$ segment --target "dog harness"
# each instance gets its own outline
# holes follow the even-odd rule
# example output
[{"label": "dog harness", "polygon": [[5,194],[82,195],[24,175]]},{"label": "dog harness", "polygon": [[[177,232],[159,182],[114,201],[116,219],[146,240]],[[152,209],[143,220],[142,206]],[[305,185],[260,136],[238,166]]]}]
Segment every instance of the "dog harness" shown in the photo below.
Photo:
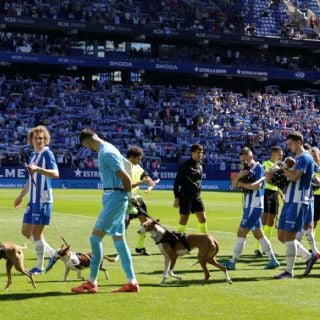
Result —
[{"label": "dog harness", "polygon": [[81,270],[89,267],[90,265],[90,261],[91,261],[90,257],[86,254],[80,253],[76,253],[76,255],[79,260],[79,264],[75,265],[74,267]]},{"label": "dog harness", "polygon": [[173,249],[174,249],[177,242],[180,241],[187,250],[189,251],[191,250],[188,242],[184,233],[177,232],[171,231],[166,230],[163,236],[160,240],[156,242],[156,244],[163,243],[169,243],[170,247]]},{"label": "dog harness", "polygon": [[0,245],[0,259],[6,258],[5,257],[5,248],[1,243]]}]

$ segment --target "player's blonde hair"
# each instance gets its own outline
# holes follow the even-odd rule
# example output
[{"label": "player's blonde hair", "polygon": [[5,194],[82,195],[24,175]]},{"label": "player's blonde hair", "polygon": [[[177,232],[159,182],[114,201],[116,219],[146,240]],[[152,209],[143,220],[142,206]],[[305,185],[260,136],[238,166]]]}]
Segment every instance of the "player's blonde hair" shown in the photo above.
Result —
[{"label": "player's blonde hair", "polygon": [[48,130],[45,126],[39,125],[29,130],[27,139],[29,144],[32,146],[33,146],[32,141],[35,134],[43,134],[44,137],[44,141],[46,146],[50,144],[50,135]]}]

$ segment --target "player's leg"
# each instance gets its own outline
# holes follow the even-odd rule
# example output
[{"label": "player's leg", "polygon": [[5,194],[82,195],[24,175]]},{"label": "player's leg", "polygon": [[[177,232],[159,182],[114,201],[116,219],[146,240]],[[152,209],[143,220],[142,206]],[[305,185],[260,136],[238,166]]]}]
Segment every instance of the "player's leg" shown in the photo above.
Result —
[{"label": "player's leg", "polygon": [[279,221],[279,230],[278,232],[279,240],[285,243],[286,247],[286,267],[285,272],[275,277],[276,279],[292,278],[294,275],[294,270],[295,262],[297,254],[298,254],[306,258],[306,265],[305,276],[309,273],[313,265],[316,260],[316,257],[314,257],[303,247],[301,243],[296,240],[297,231],[301,230],[304,222],[304,219],[307,213],[308,205],[304,204],[292,203],[286,203],[283,208],[281,214]]},{"label": "player's leg", "polygon": [[[136,253],[138,253],[144,256],[150,256],[150,253],[148,253],[145,247],[146,232],[142,234],[138,234],[138,237],[135,249]],[[139,202],[138,212],[137,213],[137,217],[142,225],[147,219],[145,213],[147,213],[147,207],[145,203],[141,198]]]},{"label": "player's leg", "polygon": [[23,219],[21,231],[22,235],[28,239],[34,244],[34,239],[32,233],[32,210],[31,206],[27,206],[27,208],[24,214]]},{"label": "player's leg", "polygon": [[[268,240],[270,241],[272,236],[273,230],[275,223],[275,219],[278,213],[279,202],[278,201],[278,195],[276,191],[270,190],[266,190],[266,192],[264,202],[264,209],[265,211],[261,218],[262,222],[262,229],[263,233]],[[259,255],[259,251],[255,252],[258,257]],[[260,243],[261,242],[257,241],[259,244],[259,249],[260,247]]]},{"label": "player's leg", "polygon": [[[252,212],[253,208],[245,208],[243,212],[242,221],[241,219],[240,225],[237,231],[237,238],[235,246],[234,245],[232,256],[230,260],[223,264],[227,267],[226,268],[230,270],[234,270],[235,268],[236,263],[242,252],[245,247],[247,234],[250,230],[249,224],[248,222],[248,218]],[[260,211],[260,215],[261,217],[261,213]]]},{"label": "player's leg", "polygon": [[177,231],[180,232],[185,233],[186,229],[186,226],[188,222],[190,213],[191,211],[191,203],[190,198],[185,196],[186,195],[181,195],[179,201],[179,222],[177,227]]},{"label": "player's leg", "polygon": [[207,233],[207,220],[205,212],[196,212],[195,214],[198,220],[198,227],[199,233]]},{"label": "player's leg", "polygon": [[[125,238],[125,222],[124,224],[125,212],[127,211],[127,207],[128,203],[126,197],[122,192],[114,193],[110,198],[106,199],[105,204],[104,210],[106,213],[102,222],[104,227],[104,231],[113,238],[113,243],[120,257],[121,264],[127,278],[127,284],[119,289],[112,291],[115,292],[138,292],[139,288],[135,274],[131,254]],[[97,221],[96,228],[99,224]]]},{"label": "player's leg", "polygon": [[120,257],[121,264],[127,278],[127,283],[123,286],[118,289],[112,291],[116,293],[119,292],[138,292],[139,290],[139,286],[137,282],[133,265],[132,257],[124,235],[123,233],[122,235],[121,227],[119,227],[117,232],[114,233],[120,235],[118,236],[113,235],[113,243]]},{"label": "player's leg", "polygon": [[236,264],[238,259],[241,255],[242,252],[245,247],[246,241],[246,237],[249,231],[250,230],[241,226],[238,229],[237,234],[237,238],[233,251],[231,259],[225,263],[224,264],[228,270],[233,270],[236,268]]},{"label": "player's leg", "polygon": [[[256,240],[255,245],[254,256],[257,258],[263,257],[263,252],[261,250],[261,245],[259,240]],[[268,212],[264,212],[261,217],[262,227],[263,231],[265,227],[268,220],[268,216],[269,214]],[[265,209],[266,207],[266,198],[265,200]]]},{"label": "player's leg", "polygon": [[99,269],[103,256],[103,247],[102,242],[105,232],[101,230],[93,229],[92,233],[90,237],[90,242],[92,254],[92,258],[90,262],[90,271],[89,280],[83,283],[79,286],[72,288],[71,291],[77,293],[96,293],[98,289],[98,281],[97,283]]},{"label": "player's leg", "polygon": [[270,261],[269,262],[265,267],[265,269],[273,269],[279,267],[280,265],[279,261],[276,258],[274,254],[272,246],[269,240],[264,234],[261,228],[259,227],[258,227],[253,230],[253,234],[254,236],[259,242],[263,251],[268,257]]},{"label": "player's leg", "polygon": [[202,200],[200,196],[192,200],[191,207],[191,211],[196,215],[198,222],[198,229],[200,233],[207,233],[207,218],[205,212],[205,208]]},{"label": "player's leg", "polygon": [[36,256],[37,260],[36,266],[29,271],[33,274],[40,274],[44,273],[44,265],[45,247],[45,243],[43,237],[43,232],[45,225],[41,224],[34,224],[36,225],[32,225],[32,234],[34,239],[35,249]]}]

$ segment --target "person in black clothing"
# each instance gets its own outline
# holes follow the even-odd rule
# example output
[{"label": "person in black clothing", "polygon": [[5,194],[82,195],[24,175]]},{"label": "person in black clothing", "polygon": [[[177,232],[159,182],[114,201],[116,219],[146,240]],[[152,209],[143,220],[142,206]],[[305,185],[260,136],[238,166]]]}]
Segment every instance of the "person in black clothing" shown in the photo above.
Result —
[{"label": "person in black clothing", "polygon": [[201,161],[203,157],[203,147],[199,144],[193,144],[191,147],[191,158],[184,163],[182,165],[179,169],[174,182],[174,194],[175,198],[173,207],[179,208],[180,217],[177,229],[180,232],[184,233],[189,218],[189,214],[193,213],[197,216],[199,229],[200,233],[207,233],[207,222],[204,205],[200,195],[203,172]]}]

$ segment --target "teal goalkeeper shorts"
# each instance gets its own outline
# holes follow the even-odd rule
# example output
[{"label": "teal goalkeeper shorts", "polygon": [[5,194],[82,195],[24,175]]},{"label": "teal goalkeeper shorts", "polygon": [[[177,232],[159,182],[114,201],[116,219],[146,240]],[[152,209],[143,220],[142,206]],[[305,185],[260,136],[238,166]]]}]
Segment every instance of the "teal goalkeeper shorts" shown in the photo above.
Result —
[{"label": "teal goalkeeper shorts", "polygon": [[124,235],[125,231],[125,219],[128,203],[128,197],[127,193],[123,191],[113,190],[104,191],[102,199],[103,208],[97,220],[94,228],[97,230],[102,231],[111,236],[120,236]]}]

